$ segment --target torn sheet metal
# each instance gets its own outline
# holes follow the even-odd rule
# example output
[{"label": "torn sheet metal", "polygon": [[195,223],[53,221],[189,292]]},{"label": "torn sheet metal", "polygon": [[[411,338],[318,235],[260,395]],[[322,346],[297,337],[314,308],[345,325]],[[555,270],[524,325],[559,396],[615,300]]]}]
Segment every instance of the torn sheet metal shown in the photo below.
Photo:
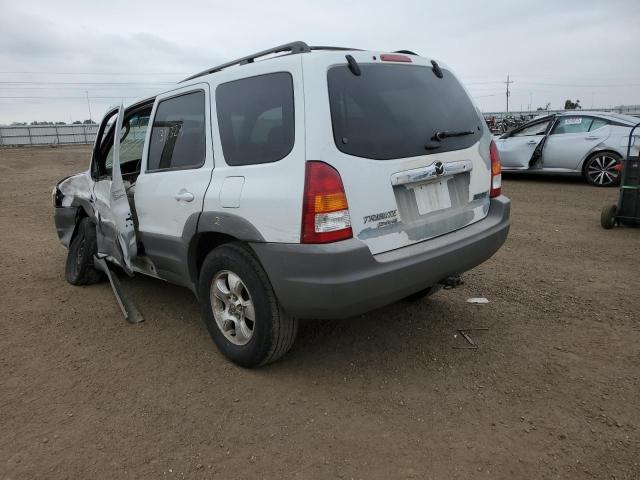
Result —
[{"label": "torn sheet metal", "polygon": [[126,295],[115,273],[111,271],[107,263],[104,258],[94,257],[94,266],[105,273],[111,285],[115,297],[125,319],[130,323],[135,324],[143,322],[144,318],[135,305]]}]

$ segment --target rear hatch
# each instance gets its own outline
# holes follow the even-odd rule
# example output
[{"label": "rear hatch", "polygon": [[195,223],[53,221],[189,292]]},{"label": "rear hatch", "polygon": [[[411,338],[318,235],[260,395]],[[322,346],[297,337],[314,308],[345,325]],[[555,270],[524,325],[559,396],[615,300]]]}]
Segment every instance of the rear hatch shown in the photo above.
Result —
[{"label": "rear hatch", "polygon": [[489,133],[479,112],[460,83],[447,68],[421,57],[396,55],[387,60],[377,52],[348,52],[356,61],[358,68],[349,67],[344,53],[312,53],[305,61],[305,88],[306,94],[307,159],[324,161],[339,171],[345,188],[354,236],[366,243],[374,255],[439,236],[464,227],[485,217],[488,213],[490,181]]}]

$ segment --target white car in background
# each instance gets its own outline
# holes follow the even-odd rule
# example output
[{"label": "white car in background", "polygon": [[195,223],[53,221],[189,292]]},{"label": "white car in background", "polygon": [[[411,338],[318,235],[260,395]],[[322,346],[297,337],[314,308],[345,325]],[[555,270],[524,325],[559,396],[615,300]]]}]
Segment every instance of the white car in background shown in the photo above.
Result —
[{"label": "white car in background", "polygon": [[523,171],[533,173],[557,173],[580,174],[591,184],[597,186],[612,186],[618,184],[622,160],[625,156],[631,127],[640,122],[640,118],[612,113],[592,112],[565,112],[537,118],[499,137],[496,141],[504,171]]}]

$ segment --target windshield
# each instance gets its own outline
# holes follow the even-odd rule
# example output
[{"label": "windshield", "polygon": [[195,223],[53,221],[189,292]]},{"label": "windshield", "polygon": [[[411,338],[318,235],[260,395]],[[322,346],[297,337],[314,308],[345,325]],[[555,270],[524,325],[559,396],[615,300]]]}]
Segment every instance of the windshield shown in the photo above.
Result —
[{"label": "windshield", "polygon": [[[334,138],[337,148],[344,153],[360,157],[383,160],[416,156],[468,148],[478,141],[482,135],[481,118],[463,88],[450,72],[442,69],[443,78],[438,78],[430,67],[408,65],[360,64],[361,76],[354,75],[346,65],[331,68],[328,73],[328,86]],[[437,132],[461,132],[464,134],[433,141]]]}]

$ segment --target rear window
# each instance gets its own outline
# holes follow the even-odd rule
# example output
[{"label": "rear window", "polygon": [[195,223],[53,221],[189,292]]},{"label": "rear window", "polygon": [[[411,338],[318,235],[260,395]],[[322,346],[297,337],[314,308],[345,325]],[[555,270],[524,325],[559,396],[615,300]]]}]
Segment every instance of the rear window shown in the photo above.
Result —
[{"label": "rear window", "polygon": [[[337,148],[344,153],[360,157],[383,160],[416,156],[468,148],[479,140],[482,134],[481,119],[465,91],[449,71],[442,69],[443,78],[438,78],[430,67],[419,66],[370,64],[360,65],[361,75],[356,77],[346,65],[331,68],[328,73],[328,85],[334,138]],[[445,131],[472,131],[470,135],[442,138],[437,149],[426,149],[425,145],[431,141],[435,133]]]},{"label": "rear window", "polygon": [[288,73],[280,72],[233,81],[219,85],[216,90],[217,113],[223,153],[227,164],[233,166],[268,163],[277,161],[287,156],[293,147],[295,134],[294,127],[294,104],[292,76]]}]

